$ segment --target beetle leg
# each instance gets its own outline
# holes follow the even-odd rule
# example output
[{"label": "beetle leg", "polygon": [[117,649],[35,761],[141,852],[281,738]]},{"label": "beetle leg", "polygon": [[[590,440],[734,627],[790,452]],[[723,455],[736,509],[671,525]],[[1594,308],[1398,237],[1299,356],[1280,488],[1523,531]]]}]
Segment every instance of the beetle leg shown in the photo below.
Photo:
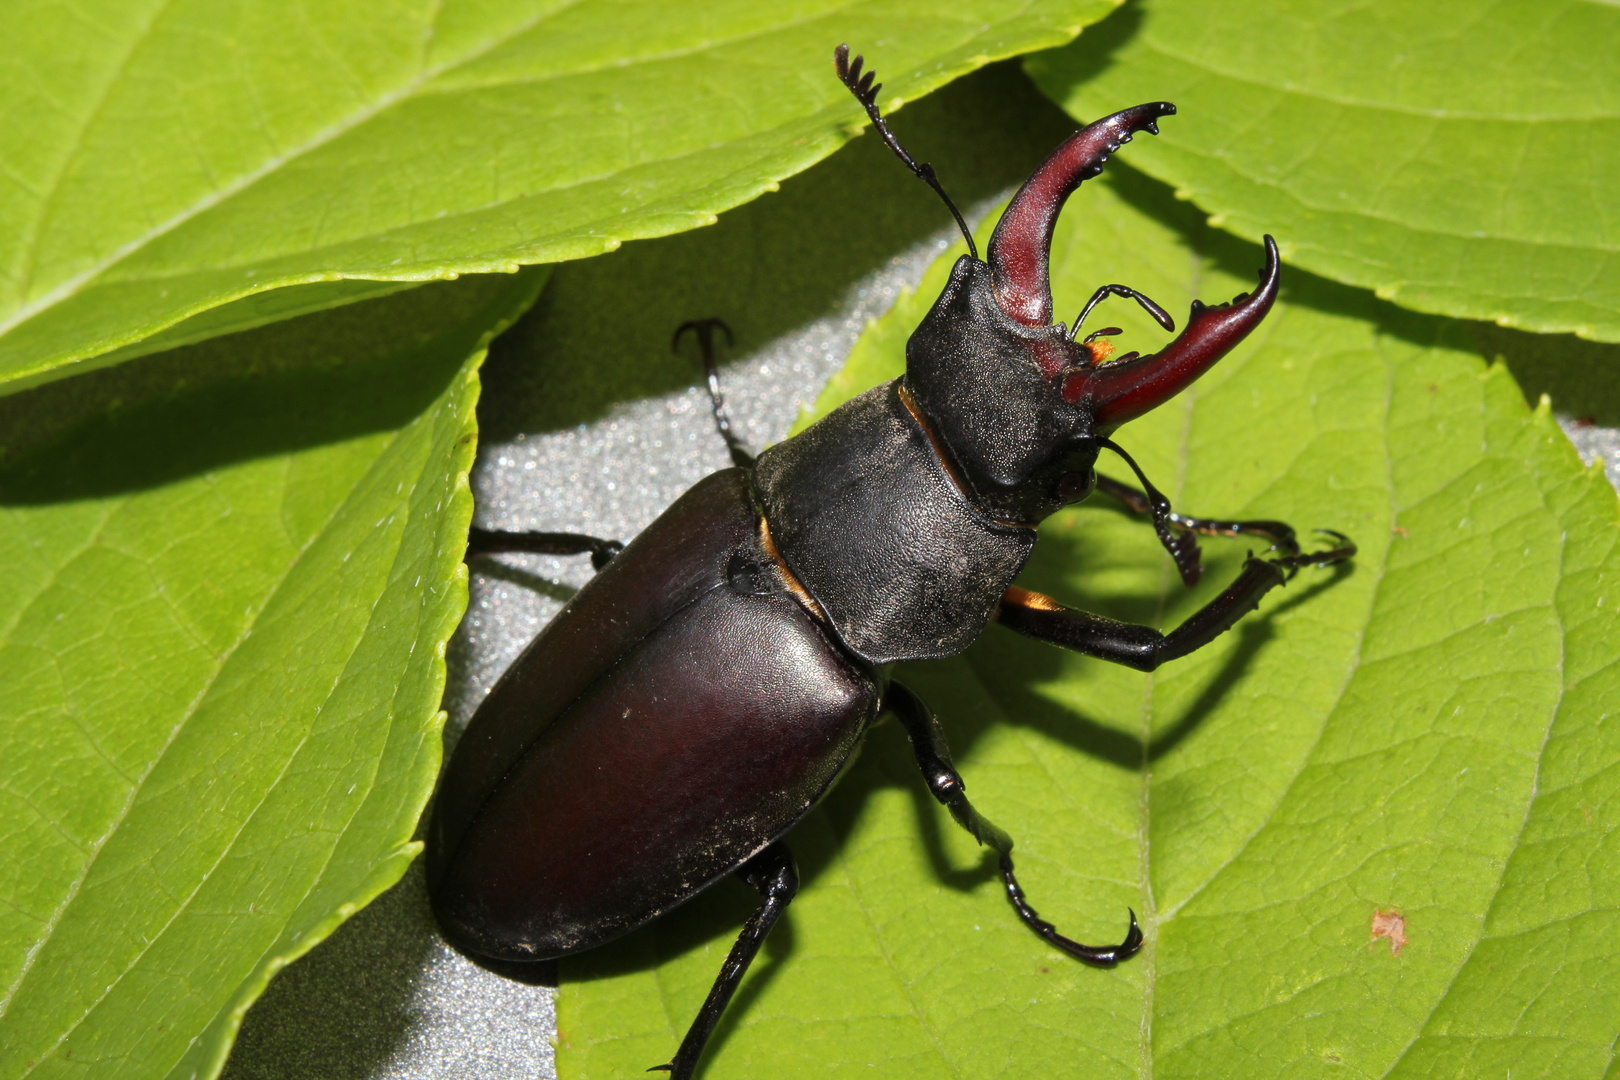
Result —
[{"label": "beetle leg", "polygon": [[466,559],[508,552],[561,555],[590,552],[593,568],[600,570],[625,546],[617,540],[606,540],[579,534],[555,532],[512,532],[488,530],[473,526],[469,531]]},{"label": "beetle leg", "polygon": [[997,606],[996,620],[1021,634],[1142,671],[1152,671],[1166,661],[1182,657],[1213,641],[1259,604],[1260,598],[1305,565],[1332,565],[1351,558],[1357,550],[1347,537],[1324,530],[1338,545],[1322,551],[1261,559],[1250,556],[1238,578],[1224,591],[1168,634],[1147,626],[1125,623],[1066,607],[1050,597],[1014,586],[1008,589]]},{"label": "beetle leg", "polygon": [[1015,876],[1011,854],[1014,842],[1009,835],[980,814],[965,797],[965,783],[953,767],[941,727],[926,703],[901,683],[891,682],[883,703],[897,715],[908,734],[916,759],[934,797],[949,810],[955,821],[981,843],[996,850],[1008,897],[1021,919],[1045,941],[1074,958],[1095,966],[1110,967],[1136,954],[1144,940],[1132,910],[1126,939],[1118,946],[1097,947],[1081,944],[1059,933],[1052,924],[1040,918],[1026,898]]},{"label": "beetle leg", "polygon": [[706,381],[716,428],[725,442],[734,465],[743,468],[753,468],[755,457],[738,436],[733,432],[720,386],[714,351],[714,330],[718,329],[724,332],[728,346],[734,344],[733,332],[725,322],[716,318],[685,322],[676,330],[671,347],[677,349],[681,338],[689,329],[696,336],[705,366]]},{"label": "beetle leg", "polygon": [[[1181,531],[1222,536],[1259,536],[1269,541],[1273,548],[1288,556],[1296,556],[1300,553],[1294,528],[1283,522],[1271,520],[1227,520],[1205,519],[1172,512],[1166,518],[1171,526]],[[1099,474],[1097,478],[1097,489],[1123,503],[1131,512],[1143,516],[1152,516],[1152,505],[1146,494],[1134,486]]]},{"label": "beetle leg", "polygon": [[653,1067],[647,1071],[669,1071],[673,1080],[689,1080],[693,1075],[706,1043],[768,933],[794,896],[798,887],[798,876],[791,852],[783,842],[775,841],[739,868],[737,875],[761,894],[762,904],[746,924],[729,954],[708,996],[671,1062]]}]

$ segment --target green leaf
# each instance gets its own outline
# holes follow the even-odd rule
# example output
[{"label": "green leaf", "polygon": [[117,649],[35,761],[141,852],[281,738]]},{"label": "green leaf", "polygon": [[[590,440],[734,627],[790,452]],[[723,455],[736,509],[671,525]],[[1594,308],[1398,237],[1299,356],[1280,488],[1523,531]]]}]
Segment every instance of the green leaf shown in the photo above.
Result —
[{"label": "green leaf", "polygon": [[880,58],[891,108],[995,59],[1066,42],[1118,0],[974,0],[944,9],[914,0],[853,5],[822,0],[764,5],[745,0],[696,7],[643,0],[395,1],[370,5],[241,3],[230,0],[119,0],[98,4],[93,27],[70,5],[47,6],[15,26],[0,77],[12,107],[0,136],[0,393],[63,375],[85,361],[229,301],[279,287],[352,278],[416,281],[596,255],[629,240],[700,227],[834,151],[866,121],[831,71],[831,48],[846,39]]},{"label": "green leaf", "polygon": [[[1147,677],[992,629],[963,658],[899,671],[940,713],[975,805],[1016,837],[1019,876],[1041,914],[1087,943],[1119,941],[1133,906],[1148,936],[1143,954],[1109,972],[1084,968],[1043,945],[1010,912],[991,859],[927,796],[900,731],[882,724],[841,786],[789,836],[804,883],[712,1039],[703,1076],[1065,1077],[1354,1075],[1603,1077],[1620,1005],[1611,974],[1619,952],[1620,862],[1612,855],[1620,748],[1604,707],[1620,695],[1614,583],[1620,580],[1620,509],[1599,471],[1585,470],[1545,409],[1530,414],[1506,370],[1482,363],[1467,325],[1410,313],[1289,267],[1282,300],[1255,336],[1186,393],[1117,436],[1183,510],[1221,516],[1268,516],[1352,533],[1361,551],[1350,569],[1305,572],[1214,645]],[[670,1058],[756,896],[734,880],[617,944],[562,964],[558,1069],[565,1078],[625,1076]],[[1053,264],[1059,310],[1077,308],[1098,282],[1129,281],[1174,311],[1251,288],[1261,251],[1212,229],[1158,185],[1125,171],[1084,186],[1061,223]],[[1205,583],[1185,591],[1147,528],[1099,499],[1049,520],[1022,584],[1111,617],[1169,627],[1194,612],[1239,571],[1244,543],[1207,539]],[[819,411],[901,370],[903,342],[938,290],[954,253],[868,334]],[[1150,349],[1164,336],[1131,305],[1113,300],[1097,320],[1127,327],[1120,347]],[[1405,947],[1371,935],[1379,912],[1404,918]]]},{"label": "green leaf", "polygon": [[[0,865],[0,1076],[207,1076],[216,1074],[242,1015],[273,973],[396,880],[420,847],[410,838],[438,771],[445,643],[467,603],[462,553],[471,507],[466,475],[473,456],[477,367],[489,338],[533,301],[545,272],[445,284],[288,323],[8,399],[5,431],[23,433],[0,469],[0,555],[8,569],[0,593],[0,829],[10,854]],[[55,415],[67,428],[54,440],[8,422],[19,413]]]},{"label": "green leaf", "polygon": [[1389,0],[1343,6],[1256,0],[1221,5],[1218,18],[1196,0],[1147,0],[1122,11],[1075,46],[1030,59],[1028,71],[1071,114],[1088,120],[1142,100],[1172,99],[1182,110],[1157,139],[1137,139],[1129,163],[1175,186],[1224,227],[1251,240],[1274,233],[1288,261],[1419,310],[1620,342],[1620,166],[1620,9],[1587,0],[1520,0],[1482,5],[1461,0],[1418,4]]}]

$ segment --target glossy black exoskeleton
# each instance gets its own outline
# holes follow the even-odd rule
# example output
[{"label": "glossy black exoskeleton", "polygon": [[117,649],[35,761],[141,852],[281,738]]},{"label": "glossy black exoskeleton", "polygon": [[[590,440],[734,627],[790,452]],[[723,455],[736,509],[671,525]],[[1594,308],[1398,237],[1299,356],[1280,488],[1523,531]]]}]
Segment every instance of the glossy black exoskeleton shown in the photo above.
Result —
[{"label": "glossy black exoskeleton", "polygon": [[[500,551],[589,552],[599,571],[506,672],[474,717],[447,767],[428,834],[428,876],[434,907],[445,934],[464,951],[503,961],[543,961],[593,948],[649,922],[734,872],[762,895],[668,1070],[683,1080],[693,1074],[705,1042],[758,948],[798,887],[793,860],[781,838],[836,782],[879,712],[893,713],[907,731],[927,785],[960,825],[997,852],[1008,895],[1019,917],[1046,941],[1085,963],[1107,966],[1134,955],[1143,940],[1134,915],[1121,944],[1096,948],[1063,937],[1028,905],[1014,875],[1011,839],[969,804],[936,720],[918,697],[889,675],[894,662],[959,654],[995,619],[1017,632],[1146,671],[1212,641],[1300,567],[1345,561],[1355,548],[1339,535],[1334,549],[1303,555],[1285,523],[1211,521],[1177,515],[1128,458],[1143,490],[1097,476],[1093,466],[1115,428],[1174,396],[1240,342],[1264,317],[1278,293],[1278,254],[1269,237],[1258,289],[1223,306],[1194,305],[1186,328],[1160,353],[1103,364],[1112,328],[1076,341],[1079,322],[1109,294],[1135,299],[1168,330],[1173,320],[1148,298],[1120,284],[1099,288],[1071,332],[1052,323],[1047,261],[1056,218],[1067,197],[1125,142],[1175,110],[1164,102],[1119,111],[1080,130],[1053,153],[1011,201],[981,262],[964,223],[969,249],[908,345],[906,375],[853,399],[801,434],[752,458],[728,428],[714,375],[711,321],[693,325],[706,358],[715,417],[737,465],[699,482],[628,546],[573,534],[472,532],[468,557]],[[1170,633],[1095,617],[1014,585],[1045,517],[1099,489],[1148,516],[1189,584],[1201,571],[1194,533],[1258,536],[1272,543],[1222,594]],[[874,103],[878,88],[840,45],[836,69],[900,159],[945,198],[931,167],[912,161],[888,131]]]}]

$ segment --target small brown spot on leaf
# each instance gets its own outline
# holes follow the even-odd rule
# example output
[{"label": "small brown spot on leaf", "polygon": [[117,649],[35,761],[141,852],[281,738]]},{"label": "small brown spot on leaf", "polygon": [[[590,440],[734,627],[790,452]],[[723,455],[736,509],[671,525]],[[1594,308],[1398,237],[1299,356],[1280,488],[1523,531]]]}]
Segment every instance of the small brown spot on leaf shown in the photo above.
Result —
[{"label": "small brown spot on leaf", "polygon": [[1049,968],[1043,966],[1039,969],[1042,974],[1049,973]]},{"label": "small brown spot on leaf", "polygon": [[1402,947],[1409,943],[1405,932],[1406,926],[1405,917],[1396,911],[1375,910],[1371,923],[1369,947],[1381,938],[1387,938],[1390,943],[1391,955],[1398,956]]},{"label": "small brown spot on leaf", "polygon": [[1404,527],[1396,526],[1391,526],[1391,530],[1392,534],[1399,534],[1404,539],[1408,538],[1408,532]]}]

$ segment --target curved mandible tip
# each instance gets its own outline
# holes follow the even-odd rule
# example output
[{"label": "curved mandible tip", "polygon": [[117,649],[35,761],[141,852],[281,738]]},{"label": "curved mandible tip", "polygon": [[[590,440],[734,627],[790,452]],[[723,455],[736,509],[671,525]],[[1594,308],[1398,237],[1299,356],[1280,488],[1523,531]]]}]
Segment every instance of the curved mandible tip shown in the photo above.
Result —
[{"label": "curved mandible tip", "polygon": [[1062,391],[1065,400],[1075,403],[1088,396],[1093,400],[1093,422],[1097,432],[1106,432],[1145,413],[1179,393],[1235,347],[1262,321],[1277,299],[1280,271],[1279,253],[1273,237],[1265,235],[1266,264],[1259,274],[1259,284],[1253,293],[1241,294],[1225,305],[1207,306],[1194,299],[1189,320],[1182,333],[1161,352],[1129,361],[1080,370],[1066,377]]},{"label": "curved mandible tip", "polygon": [[1081,182],[1099,174],[1108,157],[1139,130],[1157,134],[1157,119],[1177,112],[1170,102],[1151,102],[1126,109],[1095,122],[1078,131],[1049,156],[1014,197],[999,222],[989,244],[988,261],[994,273],[995,296],[1000,307],[1011,318],[1027,326],[1045,326],[1051,323],[1052,305],[1048,269],[1050,246],[1056,221],[1065,201]]}]

